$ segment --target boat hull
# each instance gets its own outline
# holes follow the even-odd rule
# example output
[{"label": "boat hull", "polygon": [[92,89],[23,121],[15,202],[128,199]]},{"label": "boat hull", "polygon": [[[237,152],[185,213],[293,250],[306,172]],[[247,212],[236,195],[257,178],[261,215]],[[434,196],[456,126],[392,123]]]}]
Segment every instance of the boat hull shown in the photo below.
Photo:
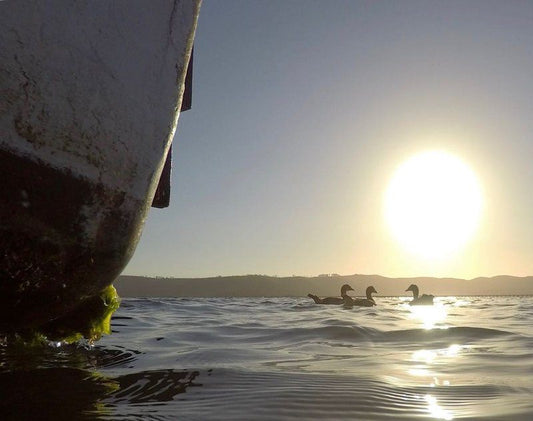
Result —
[{"label": "boat hull", "polygon": [[129,1],[95,2],[82,0],[70,2],[55,1],[43,2],[8,1],[0,3],[0,108],[0,280],[0,331],[5,332],[36,328],[68,314],[113,282],[132,256],[141,233],[177,124],[200,3],[192,0],[174,1]]}]

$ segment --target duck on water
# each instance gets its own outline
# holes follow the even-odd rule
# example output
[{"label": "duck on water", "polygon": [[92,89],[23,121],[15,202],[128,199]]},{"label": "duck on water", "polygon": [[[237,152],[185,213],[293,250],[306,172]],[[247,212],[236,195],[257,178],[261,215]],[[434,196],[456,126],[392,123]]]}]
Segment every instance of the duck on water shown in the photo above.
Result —
[{"label": "duck on water", "polygon": [[353,289],[349,284],[344,284],[341,288],[341,297],[329,297],[321,298],[313,294],[308,294],[308,297],[312,298],[316,304],[320,304],[337,305],[345,303],[345,299],[351,299],[351,297],[347,295],[347,291],[353,291]]},{"label": "duck on water", "polygon": [[411,305],[433,305],[433,301],[434,297],[433,295],[422,294],[424,295],[419,296],[419,289],[417,285],[413,284],[412,284],[405,290],[407,291],[411,291],[413,294],[413,300],[408,303]]},{"label": "duck on water", "polygon": [[344,301],[344,305],[349,307],[354,306],[371,307],[376,305],[371,293],[377,293],[376,289],[372,286],[368,286],[366,290],[366,299],[355,299],[347,295],[345,297]]}]

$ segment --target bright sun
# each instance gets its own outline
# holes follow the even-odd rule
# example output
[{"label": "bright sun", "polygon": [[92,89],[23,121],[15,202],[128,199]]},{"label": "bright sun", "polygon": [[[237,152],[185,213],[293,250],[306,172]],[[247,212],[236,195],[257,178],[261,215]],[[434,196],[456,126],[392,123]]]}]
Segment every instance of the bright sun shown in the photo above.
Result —
[{"label": "bright sun", "polygon": [[416,155],[405,162],[399,167],[391,180],[385,195],[384,209],[386,221],[397,240],[410,252],[426,258],[443,258],[458,250],[471,238],[479,223],[482,204],[481,188],[473,171],[456,157],[442,151],[430,151]]}]

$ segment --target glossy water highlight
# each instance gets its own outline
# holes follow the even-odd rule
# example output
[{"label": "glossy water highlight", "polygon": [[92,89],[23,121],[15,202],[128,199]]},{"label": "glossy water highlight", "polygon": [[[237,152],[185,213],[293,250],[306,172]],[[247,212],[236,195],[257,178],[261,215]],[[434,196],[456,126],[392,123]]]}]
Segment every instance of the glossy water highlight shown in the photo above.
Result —
[{"label": "glossy water highlight", "polygon": [[533,392],[533,333],[530,327],[533,316],[533,297],[451,297],[437,299],[434,308],[414,309],[402,298],[377,298],[377,307],[347,309],[340,306],[319,306],[307,298],[171,299],[125,299],[112,320],[113,333],[93,346],[77,344],[58,347],[32,348],[0,347],[0,409],[7,418],[58,419],[213,419],[356,419],[360,420],[405,419],[530,420],[533,416],[533,407],[530,398]]}]

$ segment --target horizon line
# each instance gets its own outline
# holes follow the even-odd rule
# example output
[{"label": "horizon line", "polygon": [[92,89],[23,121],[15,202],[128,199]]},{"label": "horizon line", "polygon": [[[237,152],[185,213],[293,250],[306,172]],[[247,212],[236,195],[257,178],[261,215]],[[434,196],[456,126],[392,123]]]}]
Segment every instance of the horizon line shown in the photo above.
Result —
[{"label": "horizon line", "polygon": [[119,276],[131,276],[151,278],[162,279],[205,279],[218,278],[241,277],[249,277],[254,276],[258,277],[281,278],[338,278],[354,276],[375,276],[388,279],[415,279],[419,278],[440,279],[451,279],[469,281],[481,279],[491,279],[500,277],[523,278],[528,278],[533,277],[533,275],[513,275],[503,274],[488,276],[481,275],[471,278],[462,278],[451,276],[435,276],[427,275],[405,276],[391,276],[376,274],[364,274],[358,273],[343,275],[335,273],[314,275],[273,275],[254,273],[226,275],[194,276],[177,276],[155,275],[146,275],[123,273],[117,276],[117,280]]}]

